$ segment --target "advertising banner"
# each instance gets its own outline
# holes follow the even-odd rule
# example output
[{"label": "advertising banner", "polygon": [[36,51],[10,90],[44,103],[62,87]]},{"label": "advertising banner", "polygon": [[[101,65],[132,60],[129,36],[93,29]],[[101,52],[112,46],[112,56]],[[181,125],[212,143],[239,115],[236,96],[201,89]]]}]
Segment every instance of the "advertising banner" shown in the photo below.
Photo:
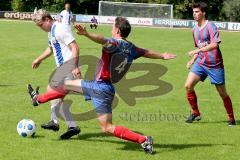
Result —
[{"label": "advertising banner", "polygon": [[[196,21],[192,20],[185,20],[173,19],[145,18],[127,17],[127,18],[132,25],[152,26],[161,27],[185,28],[192,28],[196,25]],[[77,22],[90,23],[93,16],[97,19],[99,23],[108,24],[113,24],[115,21],[116,16],[107,16],[89,15],[83,15],[77,14],[79,15],[73,15],[73,20]],[[32,20],[33,12],[24,12],[4,11],[0,11],[0,18],[12,19],[21,20]],[[240,31],[240,23],[228,22],[223,22],[213,21],[220,30],[227,30]],[[50,15],[56,20],[60,19],[59,18],[59,14],[53,13]]]},{"label": "advertising banner", "polygon": [[126,18],[129,20],[130,24],[138,25],[151,26],[153,25],[153,19],[151,18],[134,18],[128,17],[130,18]]},{"label": "advertising banner", "polygon": [[157,26],[166,27],[170,27],[185,28],[190,28],[192,27],[191,22],[187,20],[183,20],[169,19],[154,19],[154,21],[153,25]]},{"label": "advertising banner", "polygon": [[240,31],[240,23],[235,23],[229,22],[228,25],[228,30]]}]

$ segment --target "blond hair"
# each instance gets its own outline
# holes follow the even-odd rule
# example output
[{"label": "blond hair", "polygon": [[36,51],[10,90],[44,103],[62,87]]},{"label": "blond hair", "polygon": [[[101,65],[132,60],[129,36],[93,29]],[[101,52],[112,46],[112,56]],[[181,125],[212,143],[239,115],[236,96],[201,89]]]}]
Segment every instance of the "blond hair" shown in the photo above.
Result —
[{"label": "blond hair", "polygon": [[41,21],[46,19],[47,18],[51,19],[49,20],[53,20],[53,19],[50,14],[50,13],[43,9],[40,9],[38,10],[33,14],[32,19],[35,23],[39,23]]}]

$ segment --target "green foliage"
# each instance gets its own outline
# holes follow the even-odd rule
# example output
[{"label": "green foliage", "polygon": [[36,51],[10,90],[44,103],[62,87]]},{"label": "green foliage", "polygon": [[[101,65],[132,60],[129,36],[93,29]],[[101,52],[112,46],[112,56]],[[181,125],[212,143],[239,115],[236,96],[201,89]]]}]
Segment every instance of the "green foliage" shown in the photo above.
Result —
[{"label": "green foliage", "polygon": [[24,4],[23,0],[13,0],[12,3],[12,9],[15,11],[24,11],[25,4]]},{"label": "green foliage", "polygon": [[8,11],[12,10],[11,4],[11,0],[0,0],[0,11]]},{"label": "green foliage", "polygon": [[99,0],[94,1],[90,0],[76,0],[76,2],[74,1],[71,2],[72,6],[72,11],[75,13],[85,14],[92,15],[97,15],[98,13],[98,6]]},{"label": "green foliage", "polygon": [[[150,3],[169,4],[173,4],[174,16],[174,18],[187,19],[192,19],[192,4],[195,2],[201,1],[199,0],[160,0],[113,0],[116,1],[121,2],[125,1],[129,2],[146,3]],[[200,0],[205,2],[208,4],[209,10],[208,18],[211,20],[220,20],[223,18],[219,15],[221,15],[221,10],[223,5],[223,1],[225,0],[214,0],[210,1],[204,0]],[[112,0],[108,0],[110,1]]]},{"label": "green foliage", "polygon": [[[44,8],[52,12],[59,12],[64,9],[64,3],[68,2],[72,5],[72,9],[73,13],[84,14],[98,14],[98,6],[99,0],[55,0],[11,0],[0,0],[0,10],[4,10],[25,11],[30,12],[34,10],[35,7],[40,8]],[[218,20],[223,21],[221,20],[232,21],[240,21],[240,9],[239,11],[240,4],[240,0],[201,0],[207,3],[209,8],[208,17],[209,20]],[[146,3],[170,4],[173,4],[174,14],[174,18],[187,19],[192,19],[192,9],[191,7],[194,2],[198,2],[199,0],[142,0],[108,0],[106,1],[123,2]]]},{"label": "green foliage", "polygon": [[38,1],[34,0],[12,0],[12,9],[15,11],[29,12],[33,12],[34,8],[36,7],[41,8],[42,4],[43,4],[41,0]]},{"label": "green foliage", "polygon": [[42,7],[43,5],[42,9],[43,8],[51,12],[59,12],[64,9],[64,5],[65,1],[63,0],[43,0],[42,4],[43,3]]},{"label": "green foliage", "polygon": [[240,20],[240,9],[239,11],[240,5],[240,0],[229,0],[224,2],[223,13],[225,16],[225,18],[230,20],[231,21],[235,21],[239,22]]}]

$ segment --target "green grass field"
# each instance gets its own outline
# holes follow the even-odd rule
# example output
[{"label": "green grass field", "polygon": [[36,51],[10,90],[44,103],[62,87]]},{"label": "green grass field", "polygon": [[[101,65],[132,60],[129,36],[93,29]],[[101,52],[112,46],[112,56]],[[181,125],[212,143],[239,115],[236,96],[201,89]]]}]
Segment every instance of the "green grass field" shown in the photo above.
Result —
[{"label": "green grass field", "polygon": [[[113,120],[115,124],[120,124],[138,132],[153,136],[155,142],[154,147],[156,153],[153,155],[146,155],[142,150],[139,145],[131,143],[109,136],[102,134],[96,119],[77,122],[82,131],[79,137],[75,137],[66,141],[62,141],[57,138],[66,130],[66,125],[63,120],[60,123],[61,127],[59,132],[46,131],[41,129],[40,125],[48,121],[50,114],[50,104],[44,104],[37,108],[32,107],[26,91],[26,84],[31,83],[35,86],[40,84],[41,90],[39,91],[44,92],[50,75],[54,69],[55,64],[52,56],[42,64],[38,70],[32,70],[31,65],[32,61],[47,47],[47,34],[42,31],[32,23],[8,21],[0,21],[0,160],[11,160],[15,159],[19,160],[28,159],[50,160],[57,159],[90,159],[102,159],[106,160],[119,159],[140,160],[138,159],[184,160],[188,159],[205,160],[219,159],[224,160],[235,160],[239,159],[240,141],[239,137],[240,129],[239,125],[232,127],[228,127],[226,122],[227,118],[223,104],[215,89],[207,79],[205,83],[201,83],[195,88],[198,95],[199,107],[202,114],[202,121],[189,125],[184,122],[186,116],[188,116],[190,110],[185,95],[184,83],[188,72],[185,66],[189,58],[186,54],[188,51],[193,49],[193,43],[191,30],[179,30],[152,28],[147,28],[133,27],[132,33],[128,39],[140,46],[162,52],[168,51],[177,54],[177,59],[169,61],[155,60],[141,58],[135,61],[135,64],[143,63],[151,63],[166,66],[167,72],[161,76],[160,80],[170,83],[174,88],[166,94],[156,97],[136,98],[136,105],[129,107],[127,102],[120,98],[117,108],[113,110]],[[226,83],[228,91],[232,99],[238,124],[240,124],[239,117],[240,98],[239,93],[240,87],[239,82],[240,54],[239,56],[240,33],[234,32],[221,32],[221,49],[223,54],[226,72]],[[36,138],[21,138],[17,133],[16,128],[18,121],[27,117],[34,120],[37,125]],[[80,54],[85,55],[100,56],[101,46],[95,44],[84,37],[75,36],[80,47]],[[70,111],[77,113],[82,113],[92,109],[91,103],[85,102],[83,98],[79,96],[70,96],[67,98],[74,101]],[[107,36],[111,35],[111,26],[100,26],[98,30],[93,30]],[[130,91],[142,91],[154,88],[154,86],[135,86]],[[126,78],[135,78],[139,76],[143,76],[146,72],[131,72]],[[154,68],[155,74],[162,73],[162,67]],[[139,112],[144,118],[136,118]],[[128,93],[120,92],[121,95],[126,97]],[[161,118],[153,118],[160,115],[161,112]],[[83,73],[87,70],[83,68]],[[123,88],[129,85],[123,86],[119,85]]]}]

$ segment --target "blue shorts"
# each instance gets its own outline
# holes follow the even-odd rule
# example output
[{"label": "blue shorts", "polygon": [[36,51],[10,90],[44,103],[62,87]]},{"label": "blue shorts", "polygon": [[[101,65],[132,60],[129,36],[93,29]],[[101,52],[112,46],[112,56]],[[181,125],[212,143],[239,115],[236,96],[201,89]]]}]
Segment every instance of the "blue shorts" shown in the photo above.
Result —
[{"label": "blue shorts", "polygon": [[221,85],[225,84],[225,82],[224,69],[222,68],[209,68],[205,66],[199,66],[201,65],[197,62],[196,61],[191,70],[191,72],[192,72],[198,75],[199,77],[200,75],[201,81],[204,81],[209,75],[209,78],[211,82],[211,84],[217,85]]},{"label": "blue shorts", "polygon": [[83,95],[84,95],[86,101],[88,100],[92,100],[94,107],[96,113],[101,114],[112,113],[112,103],[114,98],[115,92],[115,90],[111,82],[97,81],[82,80],[81,83],[81,87],[83,91]]}]

